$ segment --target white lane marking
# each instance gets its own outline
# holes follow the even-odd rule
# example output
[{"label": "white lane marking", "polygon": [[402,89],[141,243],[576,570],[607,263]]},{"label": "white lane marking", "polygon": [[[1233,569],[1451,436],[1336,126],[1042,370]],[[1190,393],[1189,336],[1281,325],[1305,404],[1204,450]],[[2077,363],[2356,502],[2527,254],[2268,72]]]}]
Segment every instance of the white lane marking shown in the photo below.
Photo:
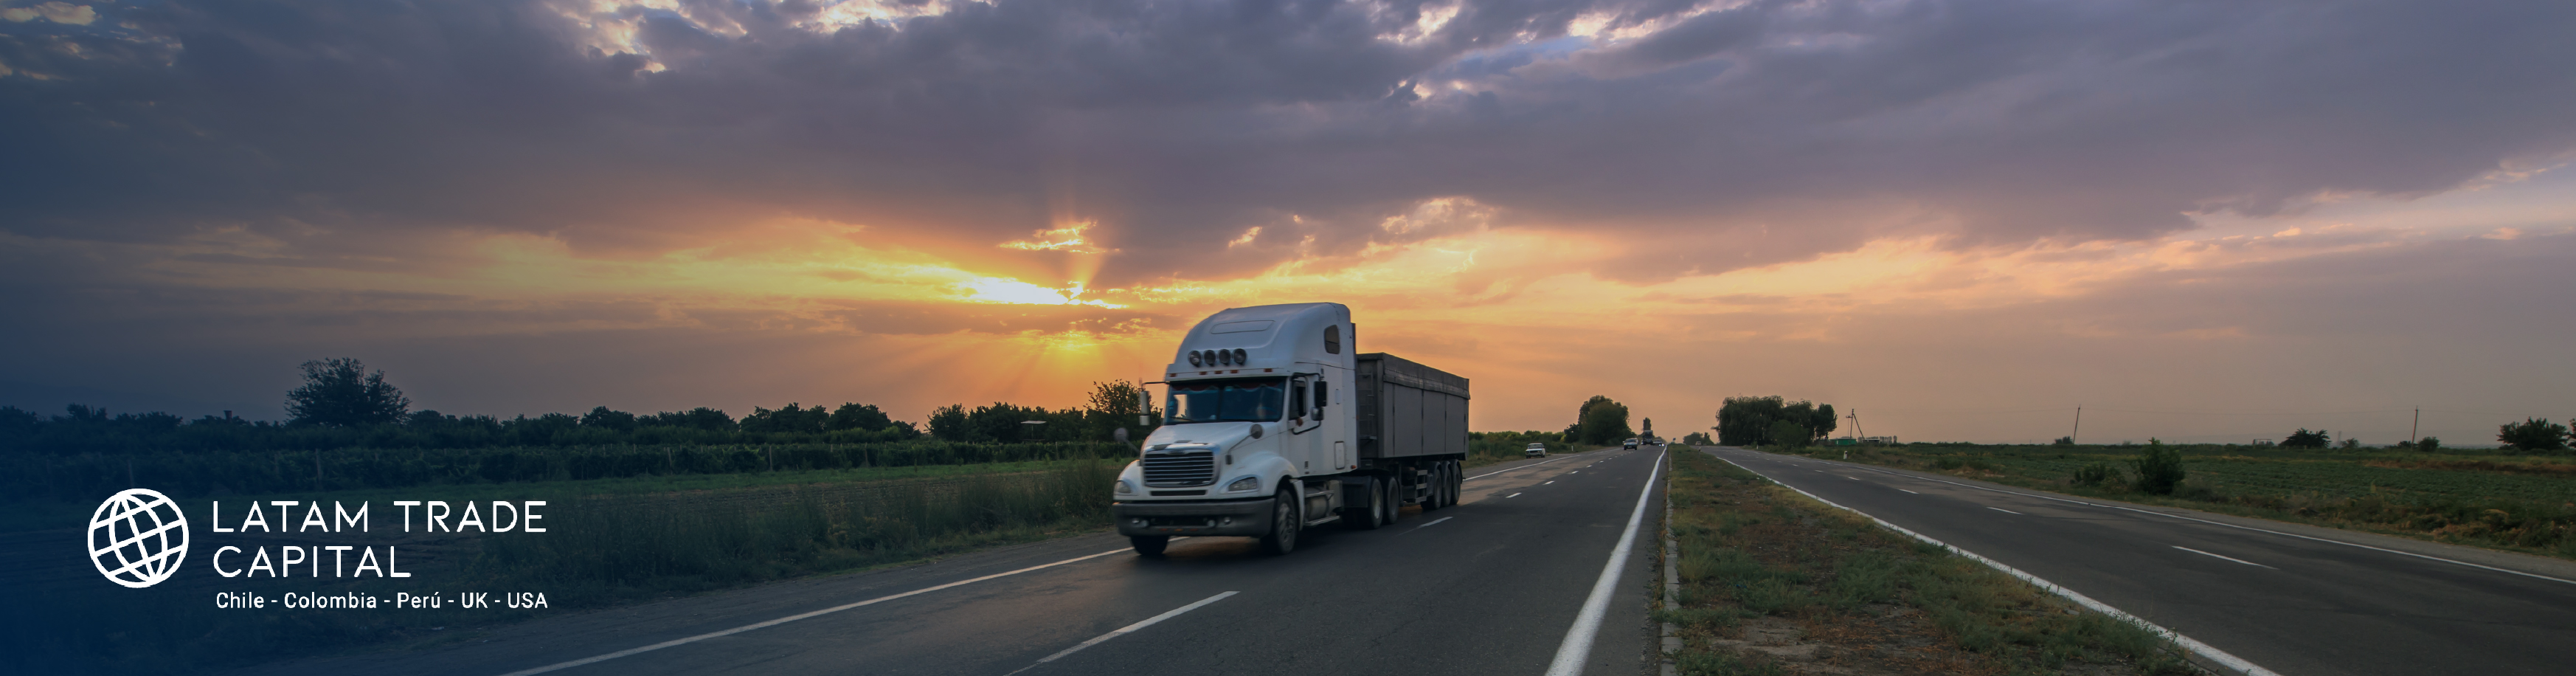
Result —
[{"label": "white lane marking", "polygon": [[2022,513],[2012,511],[1994,507],[1987,507],[1990,509],[2007,513],[2012,514],[2021,515]]},{"label": "white lane marking", "polygon": [[1859,480],[1855,477],[1853,477],[1845,475],[1843,478],[1849,479],[1852,480]]},{"label": "white lane marking", "polygon": [[1647,505],[1654,491],[1664,456],[1660,453],[1645,482],[1631,516],[1594,587],[1560,646],[1546,676],[1581,676],[1595,639],[1631,552]]},{"label": "white lane marking", "polygon": [[1516,497],[1522,493],[1517,492],[1506,496],[1505,495],[1506,499]]},{"label": "white lane marking", "polygon": [[1498,474],[1536,466],[1551,463],[1565,458],[1558,458],[1535,463],[1527,464],[1470,477],[1460,481],[1478,479]]},{"label": "white lane marking", "polygon": [[530,676],[725,636],[760,629],[883,602],[993,579],[1077,562],[1132,550],[1123,548],[1030,567],[963,580],[784,617],[719,631],[696,635],[635,648],[508,673],[503,676]]},{"label": "white lane marking", "polygon": [[1555,481],[1551,480],[1551,481],[1544,482],[1540,485],[1547,485],[1555,483]]},{"label": "white lane marking", "polygon": [[1442,517],[1433,521],[1419,525],[1407,531],[1407,533],[1434,525],[1449,520],[1455,517]]},{"label": "white lane marking", "polygon": [[[1923,535],[1860,511],[1843,506],[1792,486],[1783,485],[1820,502],[1870,519],[1879,525],[1950,551],[2021,579],[2093,610],[2156,632],[2188,650],[2249,676],[2281,676],[2276,673],[2184,635],[2125,612],[2084,595],[1991,559]],[[1743,467],[1729,459],[1720,457],[1730,463]]]},{"label": "white lane marking", "polygon": [[2120,510],[2232,528],[2371,550],[2567,584],[2576,584],[2574,580],[2473,563],[2459,560],[2331,539],[2222,522],[2174,514],[2110,504],[2097,503],[2051,496],[1998,489],[1873,468],[1862,469],[1896,477],[1930,481],[1979,490],[2089,506]]},{"label": "white lane marking", "polygon": [[2267,565],[2260,564],[2200,550],[2178,546],[2173,546],[2173,548],[2251,566],[2263,567],[2269,569],[2278,569]]},{"label": "white lane marking", "polygon": [[1898,490],[1912,494],[1920,494],[1910,490],[1902,489],[1898,489]]},{"label": "white lane marking", "polygon": [[1105,641],[1133,632],[1237,594],[1237,591],[1227,591],[1190,604],[1174,609],[1148,619],[1132,624],[1093,638],[1054,654],[1040,659],[1035,663],[1009,673],[1014,674],[1069,655]]}]

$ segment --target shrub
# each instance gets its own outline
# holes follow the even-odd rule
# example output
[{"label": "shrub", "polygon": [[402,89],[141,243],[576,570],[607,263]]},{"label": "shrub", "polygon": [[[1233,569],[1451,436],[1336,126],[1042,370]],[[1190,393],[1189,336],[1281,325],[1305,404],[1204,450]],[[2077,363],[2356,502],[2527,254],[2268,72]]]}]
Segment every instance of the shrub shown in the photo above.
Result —
[{"label": "shrub", "polygon": [[2172,493],[2186,476],[2179,451],[2163,444],[2158,440],[2152,438],[2139,458],[2129,461],[2138,474],[2134,486],[2142,492],[2161,495]]},{"label": "shrub", "polygon": [[2507,423],[2501,426],[2497,439],[2509,448],[2526,451],[2557,450],[2566,449],[2569,430],[2566,426],[2552,423],[2548,419],[2530,418],[2520,423]]},{"label": "shrub", "polygon": [[2093,462],[2078,468],[2073,473],[2072,482],[2078,485],[2100,486],[2116,484],[2122,480],[2124,474],[2111,462]]},{"label": "shrub", "polygon": [[2279,446],[2283,448],[2293,448],[2322,449],[2327,448],[2331,440],[2328,434],[2323,430],[2312,431],[2302,427],[2297,430],[2282,441]]},{"label": "shrub", "polygon": [[2437,452],[2441,450],[2441,442],[2437,437],[2427,436],[2414,443],[2417,451],[2428,453]]}]

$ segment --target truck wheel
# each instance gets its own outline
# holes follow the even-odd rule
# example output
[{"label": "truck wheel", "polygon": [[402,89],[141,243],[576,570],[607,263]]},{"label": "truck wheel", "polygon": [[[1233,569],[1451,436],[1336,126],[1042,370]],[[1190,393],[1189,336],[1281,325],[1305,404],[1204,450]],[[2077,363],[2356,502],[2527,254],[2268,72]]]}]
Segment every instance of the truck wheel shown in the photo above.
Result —
[{"label": "truck wheel", "polygon": [[1385,523],[1391,525],[1396,523],[1400,520],[1401,512],[1401,503],[1398,497],[1397,488],[1393,482],[1389,481],[1385,483],[1381,489],[1382,496],[1380,506],[1383,512],[1383,519]]},{"label": "truck wheel", "polygon": [[1130,540],[1133,547],[1140,556],[1149,557],[1162,557],[1169,543],[1169,536],[1131,536]]},{"label": "truck wheel", "polygon": [[1294,492],[1283,487],[1275,496],[1272,525],[1269,533],[1260,538],[1261,551],[1271,555],[1283,555],[1290,552],[1295,548],[1304,521],[1299,499]]},{"label": "truck wheel", "polygon": [[1373,480],[1369,485],[1365,502],[1357,508],[1344,511],[1343,522],[1348,529],[1357,530],[1367,530],[1376,529],[1386,524],[1382,507],[1384,490]]},{"label": "truck wheel", "polygon": [[1456,504],[1460,499],[1463,492],[1463,464],[1459,461],[1449,461],[1449,492],[1451,504]]}]

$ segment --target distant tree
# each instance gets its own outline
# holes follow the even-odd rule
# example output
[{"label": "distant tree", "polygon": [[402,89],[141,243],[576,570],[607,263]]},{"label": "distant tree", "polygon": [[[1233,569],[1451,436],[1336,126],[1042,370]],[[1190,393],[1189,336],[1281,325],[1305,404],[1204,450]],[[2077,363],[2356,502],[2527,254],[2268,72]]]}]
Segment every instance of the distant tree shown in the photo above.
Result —
[{"label": "distant tree", "polygon": [[830,414],[820,407],[808,409],[794,402],[776,410],[756,407],[753,413],[744,417],[738,425],[743,432],[767,433],[819,433],[825,431],[825,426]]},{"label": "distant tree", "polygon": [[1808,428],[1798,423],[1785,420],[1774,421],[1768,444],[1792,448],[1800,448],[1808,445],[1812,440],[1812,434]]},{"label": "distant tree", "polygon": [[1578,430],[1577,436],[1582,443],[1605,445],[1616,443],[1636,435],[1629,422],[1630,414],[1628,407],[1604,396],[1595,395],[1579,409]]},{"label": "distant tree", "polygon": [[737,422],[728,414],[723,411],[704,407],[699,407],[685,412],[659,412],[651,416],[639,418],[639,424],[645,426],[682,428],[726,432],[738,430]]},{"label": "distant tree", "polygon": [[[1135,383],[1124,381],[1096,382],[1087,398],[1084,414],[1091,438],[1108,438],[1116,428],[1130,428],[1130,439],[1141,440],[1144,434],[1161,425],[1158,408],[1150,404],[1148,390]],[[1347,411],[1348,402],[1328,401],[1327,406],[1339,410]],[[1139,425],[1138,416],[1144,416],[1145,422]]]},{"label": "distant tree", "polygon": [[823,424],[823,429],[827,431],[849,430],[876,431],[892,426],[894,422],[889,415],[874,405],[863,405],[855,403],[846,403],[832,411]]},{"label": "distant tree", "polygon": [[1681,443],[1685,445],[1697,446],[1704,445],[1715,445],[1714,441],[1706,433],[1700,432],[1691,432],[1684,436]]},{"label": "distant tree", "polygon": [[2430,436],[2426,436],[2414,443],[2414,449],[2421,452],[2430,453],[2441,451],[2441,441],[2436,437]]},{"label": "distant tree", "polygon": [[2528,418],[2520,423],[2507,423],[2501,426],[2497,439],[2510,449],[2528,451],[2566,450],[2569,433],[2568,427],[2539,418]]},{"label": "distant tree", "polygon": [[967,413],[962,405],[953,404],[935,409],[926,421],[927,430],[934,438],[944,441],[958,442],[967,440]]},{"label": "distant tree", "polygon": [[2340,448],[2351,449],[2355,449],[2359,448],[2360,444],[2358,440],[2354,438],[2345,438],[2340,444]]},{"label": "distant tree", "polygon": [[579,430],[579,418],[564,413],[547,413],[533,419],[522,415],[502,423],[504,434],[513,442],[520,445],[550,445],[556,443],[558,436]]},{"label": "distant tree", "polygon": [[1779,396],[1727,397],[1717,414],[1717,442],[1724,445],[1747,446],[1768,443],[1783,443],[1773,437],[1778,422],[1796,423],[1809,434],[1807,441],[1823,438],[1839,427],[1833,407],[1802,400],[1793,402]]},{"label": "distant tree", "polygon": [[2064,436],[2056,439],[2053,443],[2054,445],[2063,446],[2070,446],[2074,445],[2074,439],[2070,436]]},{"label": "distant tree", "polygon": [[2143,492],[2160,495],[2171,494],[2184,478],[2186,474],[2179,451],[2163,444],[2158,439],[2152,438],[2139,458],[2129,461],[2137,474],[2135,485],[2137,489]]},{"label": "distant tree", "polygon": [[2328,434],[2323,430],[2312,431],[2302,427],[2286,438],[2278,445],[2283,448],[2324,449],[2330,444],[2331,440]]},{"label": "distant tree", "polygon": [[611,410],[604,406],[598,406],[579,418],[579,425],[586,429],[600,429],[620,433],[632,431],[637,425],[638,417],[632,413]]},{"label": "distant tree", "polygon": [[345,427],[392,423],[401,419],[408,409],[409,400],[396,388],[385,382],[381,369],[369,374],[359,360],[351,357],[309,361],[302,364],[305,384],[289,392],[286,407],[293,423]]}]

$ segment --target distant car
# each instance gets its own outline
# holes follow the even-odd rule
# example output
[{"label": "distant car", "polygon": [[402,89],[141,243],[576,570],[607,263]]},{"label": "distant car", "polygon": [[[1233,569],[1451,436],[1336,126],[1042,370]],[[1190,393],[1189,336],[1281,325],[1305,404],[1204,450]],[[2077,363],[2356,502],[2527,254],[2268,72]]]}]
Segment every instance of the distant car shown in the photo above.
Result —
[{"label": "distant car", "polygon": [[1548,455],[1546,443],[1540,442],[1535,442],[1528,445],[1525,451],[1525,457],[1545,457]]},{"label": "distant car", "polygon": [[1623,447],[1623,449],[1635,449],[1640,447],[1640,439],[1636,438],[1630,438],[1625,440]]}]

